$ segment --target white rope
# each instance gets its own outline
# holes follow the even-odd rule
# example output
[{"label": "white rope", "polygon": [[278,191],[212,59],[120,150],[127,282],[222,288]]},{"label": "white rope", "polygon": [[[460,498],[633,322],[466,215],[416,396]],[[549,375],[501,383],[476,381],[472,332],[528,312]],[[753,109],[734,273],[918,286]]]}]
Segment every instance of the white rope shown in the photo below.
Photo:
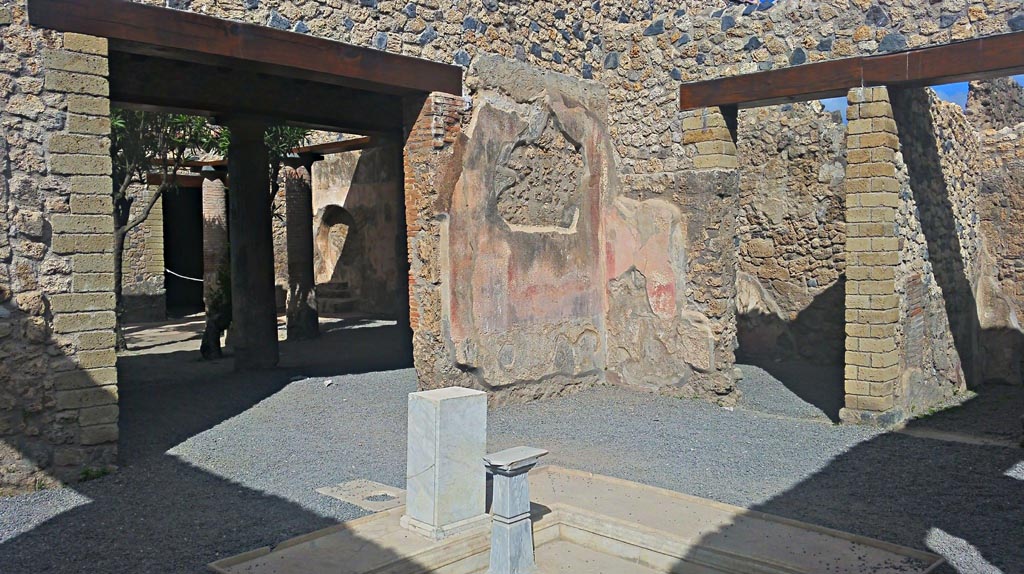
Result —
[{"label": "white rope", "polygon": [[202,283],[204,279],[200,279],[189,277],[176,273],[169,269],[165,267],[165,272],[174,276],[187,280]]}]

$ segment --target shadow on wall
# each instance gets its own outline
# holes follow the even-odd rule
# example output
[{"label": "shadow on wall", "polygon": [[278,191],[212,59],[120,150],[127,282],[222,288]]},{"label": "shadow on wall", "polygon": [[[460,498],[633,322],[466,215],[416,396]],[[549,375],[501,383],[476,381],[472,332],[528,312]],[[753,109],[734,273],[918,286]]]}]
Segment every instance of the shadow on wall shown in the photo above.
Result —
[{"label": "shadow on wall", "polygon": [[[1020,373],[1019,366],[999,365],[998,361],[1020,361],[1020,356],[993,356],[1001,349],[1024,349],[1024,334],[1010,329],[982,329],[979,321],[980,311],[972,282],[980,281],[982,277],[970,277],[963,259],[961,238],[965,225],[958,219],[951,201],[939,149],[941,144],[928,113],[934,103],[926,88],[891,91],[894,112],[915,199],[920,212],[919,218],[927,247],[926,261],[930,261],[935,279],[942,291],[947,315],[955,346],[969,388],[978,387],[990,373]],[[922,115],[925,121],[915,121],[914,114]],[[905,153],[912,148],[916,153]]]},{"label": "shadow on wall", "polygon": [[316,275],[318,283],[347,284],[358,311],[404,321],[408,312],[408,267],[402,160],[402,147],[386,143],[380,147],[371,148],[361,152],[350,175],[351,179],[341,205],[327,205],[320,214],[316,240]]},{"label": "shadow on wall", "polygon": [[[172,573],[204,571],[204,564],[338,523],[284,498],[229,480],[184,462],[167,450],[246,411],[289,385],[298,376],[329,376],[406,368],[412,366],[407,334],[400,327],[348,328],[359,325],[345,323],[339,328],[329,328],[318,342],[281,343],[282,365],[279,370],[234,374],[230,360],[199,362],[194,351],[128,356],[118,360],[121,374],[120,469],[115,475],[74,485],[71,490],[27,495],[16,508],[42,508],[41,514],[52,513],[55,506],[69,509],[29,528],[0,543],[0,569],[5,574],[53,572],[123,572]],[[325,466],[324,485],[353,478],[345,461],[337,460]],[[365,552],[384,562],[399,559],[391,551],[366,542]],[[15,512],[19,519],[0,529],[0,537],[11,535],[6,528],[32,521],[32,512]],[[267,460],[273,471],[287,461]],[[0,501],[0,517],[4,517],[4,505],[13,501]]]},{"label": "shadow on wall", "polygon": [[837,282],[814,297],[811,303],[789,322],[773,312],[767,314],[757,310],[737,316],[738,341],[739,347],[736,352],[737,361],[762,368],[780,381],[797,396],[820,409],[833,421],[839,422],[839,411],[843,406],[845,395],[842,368],[845,350],[845,276],[841,276]]},{"label": "shadow on wall", "polygon": [[[901,433],[885,433],[859,444],[832,460],[827,466],[785,492],[750,509],[940,554],[950,562],[936,573],[1024,572],[1024,547],[1021,543],[1021,526],[1024,522],[1024,462],[1024,450],[999,446],[983,446],[918,438]],[[978,397],[956,408],[908,424],[907,430],[953,428],[964,431],[964,421],[982,421],[993,416],[992,404]],[[699,545],[728,549],[743,554],[745,549],[736,547],[735,539],[742,531],[739,526],[728,526],[700,538]],[[1019,386],[1003,386],[1012,392],[1014,408],[999,410],[1000,426],[1014,429],[1019,438],[1017,418],[1024,396]],[[704,555],[691,551],[672,571],[687,572]]]}]

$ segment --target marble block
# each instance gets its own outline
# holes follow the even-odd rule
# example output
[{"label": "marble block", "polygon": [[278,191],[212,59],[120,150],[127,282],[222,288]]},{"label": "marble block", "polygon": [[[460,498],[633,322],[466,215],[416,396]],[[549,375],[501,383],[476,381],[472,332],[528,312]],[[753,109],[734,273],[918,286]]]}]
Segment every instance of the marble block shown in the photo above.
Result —
[{"label": "marble block", "polygon": [[478,527],[486,528],[490,518],[485,514],[486,474],[481,464],[486,448],[486,392],[457,387],[410,393],[408,407],[407,503],[402,526],[437,540]]}]

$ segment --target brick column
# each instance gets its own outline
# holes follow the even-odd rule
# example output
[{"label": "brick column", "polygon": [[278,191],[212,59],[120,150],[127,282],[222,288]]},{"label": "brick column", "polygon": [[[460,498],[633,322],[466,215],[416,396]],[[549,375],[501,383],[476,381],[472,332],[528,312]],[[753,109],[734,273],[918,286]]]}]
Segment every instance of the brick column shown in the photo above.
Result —
[{"label": "brick column", "polygon": [[69,212],[51,216],[53,254],[68,256],[71,266],[71,284],[69,292],[49,294],[54,338],[70,360],[60,362],[52,382],[57,420],[69,421],[67,438],[53,453],[54,474],[60,478],[75,479],[82,468],[99,468],[115,462],[118,436],[118,400],[114,329],[115,319],[111,159],[109,150],[110,119],[107,43],[105,39],[69,33],[63,35],[63,48],[44,52],[45,91],[66,96],[67,120],[64,131],[53,135],[48,142],[50,175],[67,177],[70,183]]},{"label": "brick column", "polygon": [[317,154],[303,154],[286,159],[283,173],[285,181],[288,283],[287,306],[287,334],[290,341],[314,338],[319,335],[313,254],[313,217],[311,171],[313,163],[324,158]]},{"label": "brick column", "polygon": [[898,421],[900,414],[894,407],[896,385],[899,378],[899,302],[895,279],[900,256],[895,220],[899,199],[899,185],[896,175],[896,154],[899,147],[896,124],[886,87],[853,89],[849,92],[846,184],[847,260],[846,306],[845,407],[839,414],[844,422],[890,424]]},{"label": "brick column", "polygon": [[204,178],[202,190],[203,242],[203,256],[204,302],[209,313],[209,297],[219,286],[218,273],[221,267],[229,262],[228,249],[227,200],[225,180],[227,174],[222,170],[204,168],[203,173]]},{"label": "brick column", "polygon": [[266,123],[261,120],[235,117],[227,119],[226,124],[232,134],[228,153],[230,182],[232,187],[229,197],[229,223],[233,322],[235,335],[233,339],[235,371],[241,371],[275,367],[279,360],[275,287],[268,151],[264,142]]}]

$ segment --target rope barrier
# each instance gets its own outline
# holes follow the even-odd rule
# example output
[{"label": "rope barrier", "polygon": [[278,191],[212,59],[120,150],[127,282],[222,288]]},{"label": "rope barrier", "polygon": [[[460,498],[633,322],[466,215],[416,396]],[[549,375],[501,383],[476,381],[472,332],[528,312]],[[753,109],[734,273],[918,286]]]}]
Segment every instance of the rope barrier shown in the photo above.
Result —
[{"label": "rope barrier", "polygon": [[177,273],[165,267],[165,272],[176,277],[187,280],[202,283],[204,279],[199,279],[185,276]]}]

